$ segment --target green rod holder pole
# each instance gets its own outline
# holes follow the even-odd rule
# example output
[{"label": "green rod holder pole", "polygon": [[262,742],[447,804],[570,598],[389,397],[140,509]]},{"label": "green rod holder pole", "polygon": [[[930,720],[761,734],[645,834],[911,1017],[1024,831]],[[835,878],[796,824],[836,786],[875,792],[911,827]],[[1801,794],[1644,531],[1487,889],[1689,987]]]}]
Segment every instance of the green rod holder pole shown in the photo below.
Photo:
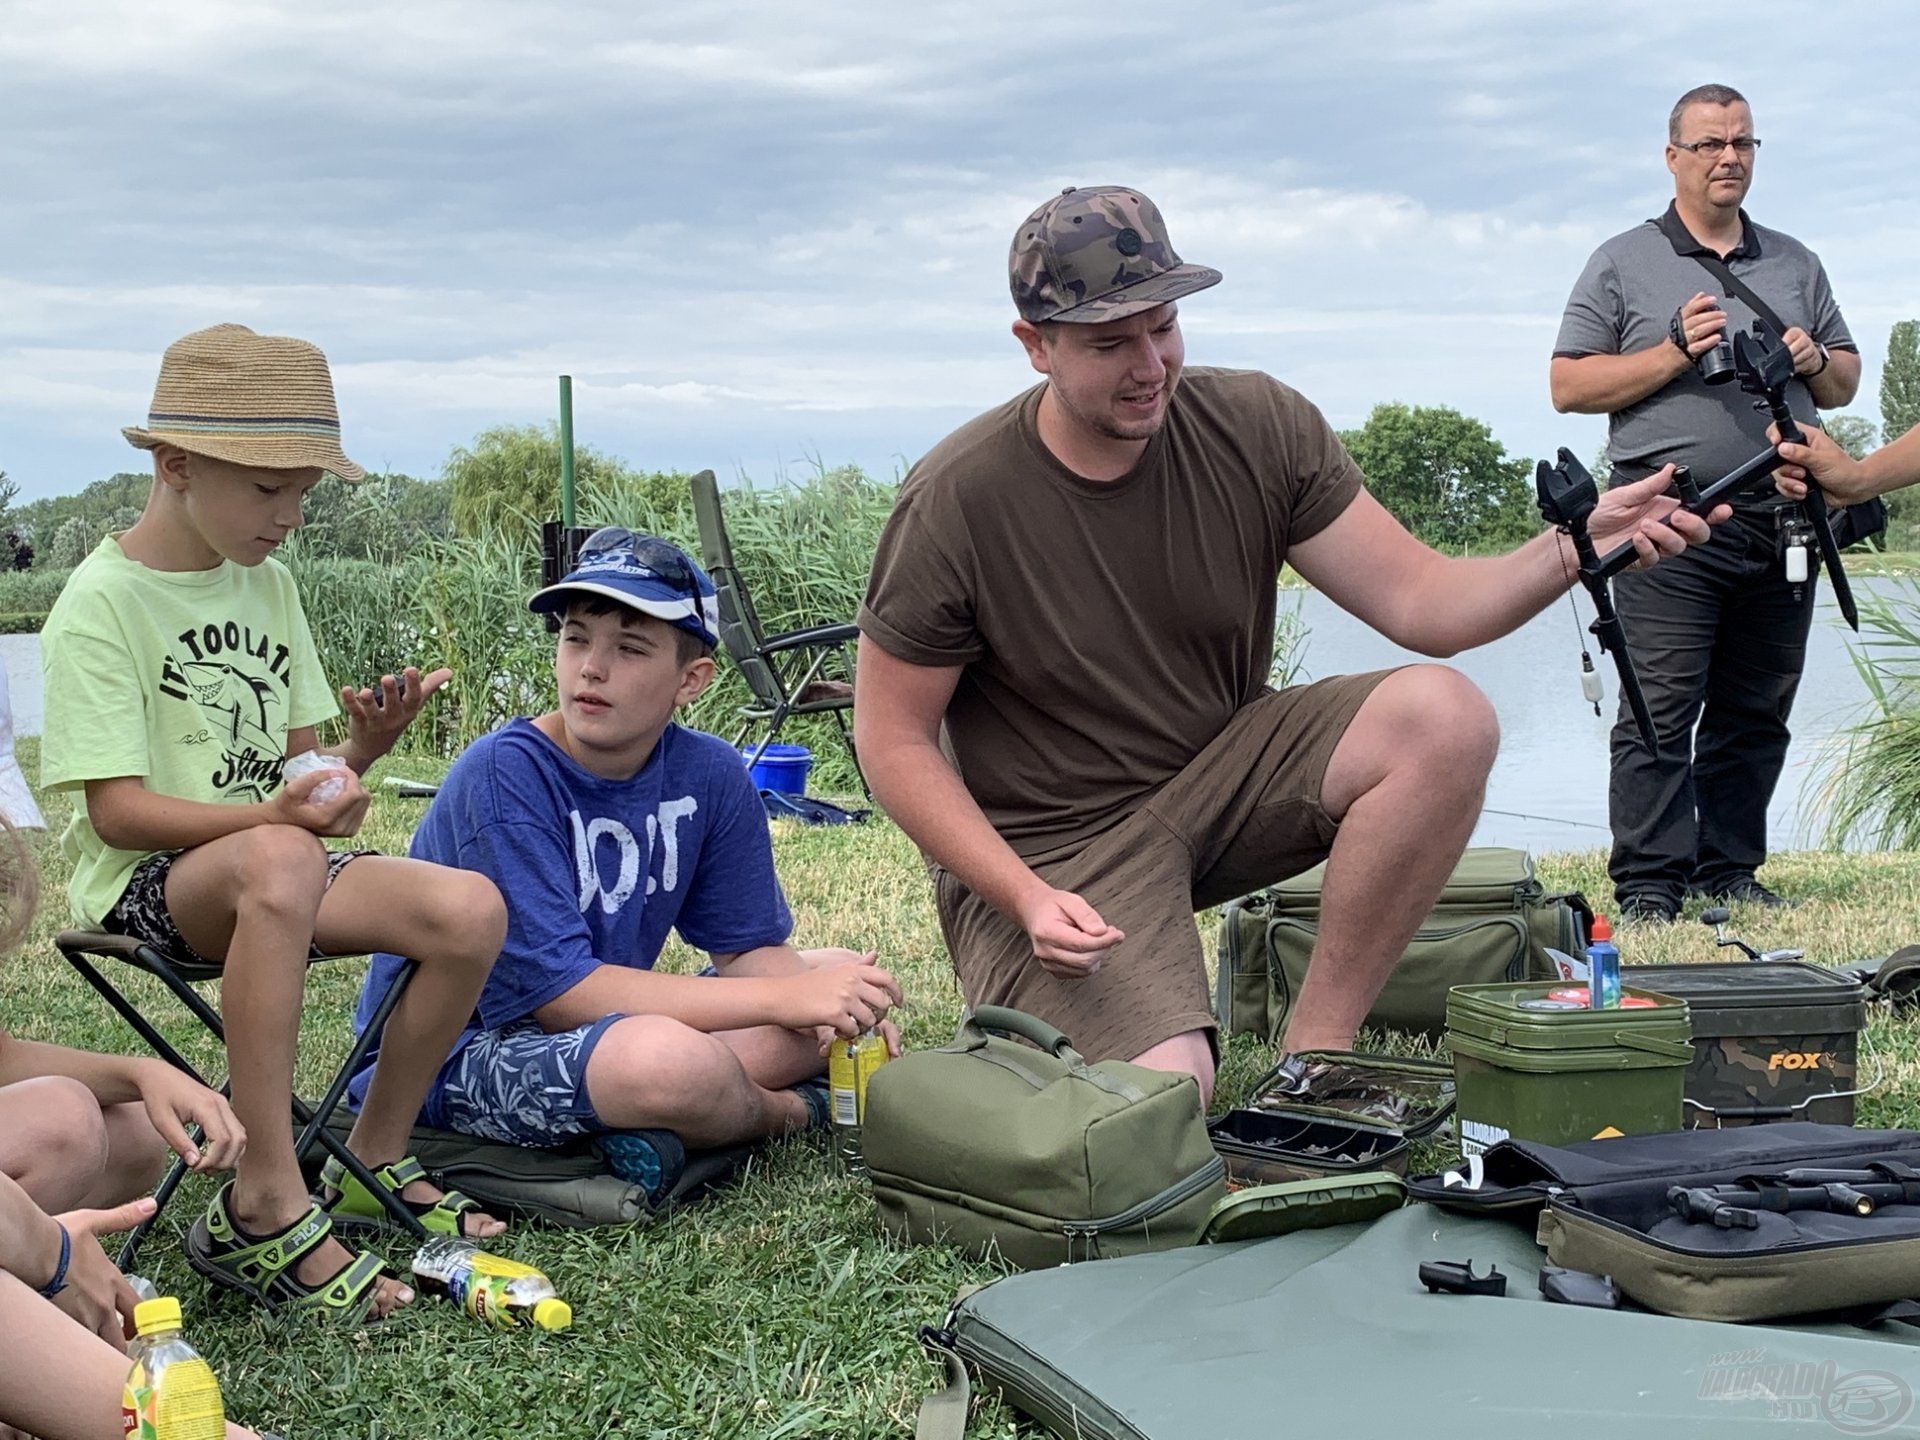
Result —
[{"label": "green rod holder pole", "polygon": [[575,479],[571,375],[560,375],[559,383],[561,466],[561,517],[563,526],[570,529],[575,526]]}]

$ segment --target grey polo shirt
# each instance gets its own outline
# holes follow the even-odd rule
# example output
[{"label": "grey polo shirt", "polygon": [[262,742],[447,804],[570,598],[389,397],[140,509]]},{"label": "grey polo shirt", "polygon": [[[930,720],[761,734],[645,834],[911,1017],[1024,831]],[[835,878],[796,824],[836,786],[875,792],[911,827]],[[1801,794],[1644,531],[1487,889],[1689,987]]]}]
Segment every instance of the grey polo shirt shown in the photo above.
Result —
[{"label": "grey polo shirt", "polygon": [[[1570,295],[1555,345],[1555,357],[1633,353],[1668,341],[1669,321],[1678,307],[1698,292],[1719,295],[1729,322],[1728,335],[1749,329],[1756,315],[1740,298],[1724,295],[1722,283],[1691,256],[1712,253],[1691,236],[1671,204],[1665,214],[1608,240],[1593,254]],[[1623,479],[1639,478],[1670,462],[1690,465],[1699,484],[1710,484],[1767,447],[1767,414],[1733,381],[1709,388],[1692,367],[1661,389],[1610,417],[1608,456]],[[1769,304],[1787,326],[1797,326],[1831,349],[1856,350],[1818,257],[1789,235],[1753,224],[1742,210],[1742,242],[1723,259],[1729,270]],[[1817,408],[1804,381],[1796,377],[1788,387],[1788,401],[1796,419],[1815,421]]]}]

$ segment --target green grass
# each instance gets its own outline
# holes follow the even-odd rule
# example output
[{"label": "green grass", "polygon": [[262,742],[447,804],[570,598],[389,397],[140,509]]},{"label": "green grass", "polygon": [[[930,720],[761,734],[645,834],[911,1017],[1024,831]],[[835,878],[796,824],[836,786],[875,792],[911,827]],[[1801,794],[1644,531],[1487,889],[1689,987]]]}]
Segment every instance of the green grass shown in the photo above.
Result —
[{"label": "green grass", "polygon": [[[391,1322],[349,1334],[273,1320],[210,1292],[179,1260],[178,1236],[209,1189],[191,1183],[144,1254],[141,1268],[187,1306],[189,1334],[217,1366],[234,1416],[297,1440],[374,1440],[418,1436],[904,1436],[933,1373],[912,1339],[916,1325],[939,1318],[958,1289],[996,1273],[939,1249],[896,1247],[876,1234],[870,1200],[833,1169],[822,1141],[807,1137],[770,1146],[741,1184],[704,1206],[647,1229],[582,1233],[530,1228],[494,1248],[544,1267],[576,1308],[576,1329],[558,1337],[489,1333],[445,1306],[422,1301]],[[775,827],[778,864],[796,915],[798,941],[876,947],[900,977],[910,1004],[900,1018],[910,1048],[948,1039],[960,1007],[917,856],[898,830],[879,820],[862,828]],[[1802,945],[1817,962],[1850,961],[1920,939],[1920,855],[1787,855],[1765,872],[1776,888],[1809,898],[1792,914],[1740,913],[1739,931],[1760,947]],[[51,839],[37,841],[47,893],[30,942],[0,969],[0,1016],[15,1033],[107,1050],[129,1050],[129,1036],[57,956],[50,939],[63,920],[66,870]],[[1920,1126],[1920,1027],[1876,1017],[1867,1036],[1885,1080],[1860,1106],[1860,1124]],[[299,1070],[303,1089],[316,1090],[344,1052],[361,962],[339,962],[313,974]],[[1621,937],[1628,963],[1714,957],[1708,932],[1688,924]],[[399,853],[424,807],[377,788],[362,841]],[[1607,895],[1602,855],[1545,857],[1545,883]],[[1263,1048],[1244,1036],[1230,1043],[1217,1108],[1229,1106],[1266,1064]],[[1037,1434],[990,1400],[975,1410],[972,1436]],[[169,1031],[199,1061],[218,1069],[219,1057],[184,1023]],[[433,777],[444,765],[400,758],[375,771]],[[42,798],[56,835],[71,807],[58,795]],[[664,962],[684,969],[695,957],[676,948]],[[36,745],[20,747],[29,776],[37,769]]]}]

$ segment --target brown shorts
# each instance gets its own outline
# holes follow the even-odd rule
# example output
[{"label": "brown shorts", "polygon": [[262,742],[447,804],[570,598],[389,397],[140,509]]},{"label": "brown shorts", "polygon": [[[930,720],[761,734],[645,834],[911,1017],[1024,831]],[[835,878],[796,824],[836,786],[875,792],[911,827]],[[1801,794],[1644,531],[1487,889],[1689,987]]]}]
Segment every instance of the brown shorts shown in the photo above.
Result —
[{"label": "brown shorts", "polygon": [[967,1003],[1010,1006],[1045,1019],[1064,1032],[1087,1059],[1129,1058],[1187,1031],[1215,1032],[1202,944],[1194,913],[1306,870],[1326,858],[1338,826],[1319,803],[1324,775],[1334,750],[1358,709],[1391,670],[1333,678],[1264,694],[1243,708],[1199,755],[1128,816],[1077,846],[1029,863],[1051,886],[1078,894],[1127,937],[1089,978],[1062,980],[1040,967],[1026,933],[936,864],[932,870],[943,933]]}]

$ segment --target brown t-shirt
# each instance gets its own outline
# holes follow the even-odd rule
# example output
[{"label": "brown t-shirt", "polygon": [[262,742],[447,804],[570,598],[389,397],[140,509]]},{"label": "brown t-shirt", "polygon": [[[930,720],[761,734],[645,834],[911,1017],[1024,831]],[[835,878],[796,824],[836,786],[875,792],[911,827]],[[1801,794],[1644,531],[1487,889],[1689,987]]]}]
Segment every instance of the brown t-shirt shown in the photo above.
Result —
[{"label": "brown t-shirt", "polygon": [[909,664],[964,667],[945,717],[945,744],[964,782],[993,826],[1024,857],[1033,858],[1099,832],[1188,764],[1267,683],[1272,660],[1277,578],[1289,546],[1324,529],[1363,487],[1361,474],[1316,406],[1261,372],[1188,368],[1174,393],[1165,421],[1132,471],[1114,482],[1088,482],[1048,452],[1035,428],[1042,385],[963,426],[912,467],[880,540],[858,625],[875,644]]}]

